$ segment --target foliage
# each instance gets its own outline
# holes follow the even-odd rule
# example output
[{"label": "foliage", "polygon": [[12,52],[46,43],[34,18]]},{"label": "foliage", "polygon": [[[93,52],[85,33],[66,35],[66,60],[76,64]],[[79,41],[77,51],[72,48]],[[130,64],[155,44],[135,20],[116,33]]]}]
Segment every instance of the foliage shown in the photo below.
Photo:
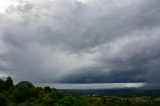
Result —
[{"label": "foliage", "polygon": [[0,90],[1,92],[6,89],[4,81],[0,79]]},{"label": "foliage", "polygon": [[44,87],[44,92],[47,93],[51,93],[51,88],[47,86],[48,87]]},{"label": "foliage", "polygon": [[23,82],[19,82],[16,86],[17,88],[24,87],[30,88],[34,88],[33,84],[27,81],[21,81]]},{"label": "foliage", "polygon": [[7,101],[5,96],[4,95],[0,93],[0,105],[2,106],[6,106],[7,105]]},{"label": "foliage", "polygon": [[70,93],[65,91],[56,90],[55,88],[45,87],[44,88],[38,87],[33,87],[35,86],[31,83],[26,81],[23,81],[17,84],[18,85],[13,85],[13,82],[10,76],[5,81],[4,80],[0,80],[0,106],[160,106],[160,97],[158,97],[156,93],[155,95],[157,96],[137,96],[138,97],[132,96],[128,97],[124,96],[112,96],[93,94],[87,95],[74,93]]},{"label": "foliage", "polygon": [[6,89],[8,89],[12,87],[13,85],[13,81],[11,77],[7,77],[7,78],[4,83],[5,83]]}]

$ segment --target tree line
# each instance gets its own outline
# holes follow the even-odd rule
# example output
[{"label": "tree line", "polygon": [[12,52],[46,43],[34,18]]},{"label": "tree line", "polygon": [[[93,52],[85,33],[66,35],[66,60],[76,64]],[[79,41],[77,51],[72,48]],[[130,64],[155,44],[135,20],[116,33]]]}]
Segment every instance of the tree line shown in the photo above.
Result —
[{"label": "tree line", "polygon": [[14,86],[13,81],[11,77],[7,77],[6,80],[4,80],[0,79],[0,106],[160,106],[160,97],[148,97],[144,96],[138,97],[120,97],[116,96],[100,95],[96,94],[92,95],[86,95],[58,90],[54,88],[47,87],[41,88],[43,87],[36,87],[31,83],[27,81],[22,81],[15,85]]}]

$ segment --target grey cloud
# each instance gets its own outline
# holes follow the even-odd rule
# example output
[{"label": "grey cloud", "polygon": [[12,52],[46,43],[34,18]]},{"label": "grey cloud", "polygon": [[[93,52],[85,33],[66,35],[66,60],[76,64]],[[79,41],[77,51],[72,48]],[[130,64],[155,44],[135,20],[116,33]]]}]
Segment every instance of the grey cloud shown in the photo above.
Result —
[{"label": "grey cloud", "polygon": [[[111,1],[103,0],[99,1],[97,0],[93,1],[89,0],[87,3],[83,3],[73,0],[56,0],[52,1],[48,0],[46,1],[42,0],[38,2],[32,1],[25,2],[21,1],[19,5],[15,7],[13,6],[9,7],[4,14],[0,14],[0,23],[1,21],[0,30],[0,47],[2,51],[7,50],[1,54],[1,57],[5,59],[6,68],[0,65],[0,68],[7,72],[12,72],[16,80],[29,80],[37,82],[70,82],[79,83],[110,82],[139,82],[158,83],[160,80],[158,76],[159,72],[160,42],[160,21],[159,23],[160,16],[159,12],[160,8],[159,4],[159,0],[130,0],[132,1],[124,0],[117,0]],[[5,63],[2,60],[1,64]],[[2,42],[3,48],[1,45]]]},{"label": "grey cloud", "polygon": [[[109,72],[103,68],[99,68],[95,67],[97,68],[90,67],[89,69],[84,69],[86,68],[79,70],[79,73],[72,74],[65,77],[59,82],[61,82],[70,83],[68,82],[75,83],[116,83],[114,82],[118,83],[122,83],[137,82],[145,82],[144,77],[145,71],[143,70],[144,71],[139,71],[140,69],[136,70],[138,69],[122,70],[110,70],[110,72]],[[83,71],[84,70],[86,71]]]}]

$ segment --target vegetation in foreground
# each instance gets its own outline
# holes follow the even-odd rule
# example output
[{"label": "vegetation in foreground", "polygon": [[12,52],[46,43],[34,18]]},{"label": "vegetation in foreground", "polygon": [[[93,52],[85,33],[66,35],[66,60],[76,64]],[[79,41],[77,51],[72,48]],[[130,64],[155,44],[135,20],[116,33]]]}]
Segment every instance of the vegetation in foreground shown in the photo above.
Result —
[{"label": "vegetation in foreground", "polygon": [[160,106],[160,97],[156,96],[156,97],[147,96],[133,97],[124,97],[101,95],[85,95],[73,93],[66,92],[64,91],[60,91],[53,88],[47,87],[42,88],[40,87],[34,87],[31,82],[23,81],[21,82],[16,85],[14,85],[12,80],[11,77],[9,77],[4,81],[5,80],[0,80],[0,106]]}]

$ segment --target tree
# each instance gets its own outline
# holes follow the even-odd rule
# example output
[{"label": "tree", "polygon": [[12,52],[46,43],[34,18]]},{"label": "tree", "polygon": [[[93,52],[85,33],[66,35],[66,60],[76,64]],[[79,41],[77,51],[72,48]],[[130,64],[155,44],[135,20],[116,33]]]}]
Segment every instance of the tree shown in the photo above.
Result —
[{"label": "tree", "polygon": [[36,90],[32,84],[32,83],[25,81],[23,81],[19,83],[16,85],[16,91],[14,95],[15,95],[15,98],[17,102],[23,102],[31,98],[32,97],[38,96],[37,95],[37,94]]},{"label": "tree", "polygon": [[47,86],[48,87],[44,87],[44,92],[49,93],[51,93],[51,88]]},{"label": "tree", "polygon": [[23,81],[19,82],[16,86],[16,88],[18,88],[22,87],[23,90],[23,87],[32,88],[34,88],[33,84],[27,81]]},{"label": "tree", "polygon": [[4,90],[5,90],[5,85],[4,81],[0,79],[0,92]]},{"label": "tree", "polygon": [[6,89],[12,88],[11,87],[13,86],[13,82],[12,78],[8,76],[6,80],[5,79],[5,83]]}]

